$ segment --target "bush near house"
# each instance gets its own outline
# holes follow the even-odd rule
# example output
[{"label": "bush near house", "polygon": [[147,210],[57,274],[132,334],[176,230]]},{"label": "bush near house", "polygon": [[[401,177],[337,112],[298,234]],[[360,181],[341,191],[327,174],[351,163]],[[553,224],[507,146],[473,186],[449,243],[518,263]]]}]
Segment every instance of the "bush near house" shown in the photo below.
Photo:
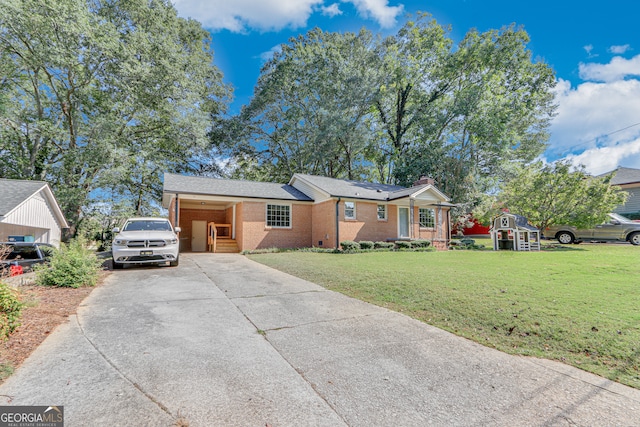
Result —
[{"label": "bush near house", "polygon": [[343,251],[348,252],[357,251],[361,249],[361,247],[359,243],[352,241],[344,241],[339,243]]},{"label": "bush near house", "polygon": [[93,252],[86,247],[86,241],[81,238],[72,241],[67,245],[62,245],[60,249],[55,251],[49,266],[39,266],[36,271],[36,283],[41,285],[50,286],[77,288],[83,286],[95,286],[99,277],[101,263]]},{"label": "bush near house", "polygon": [[18,296],[18,293],[12,288],[4,282],[0,281],[0,339],[5,339],[20,325],[20,321],[19,321],[23,305]]},{"label": "bush near house", "polygon": [[379,241],[374,243],[374,249],[392,249],[395,245],[395,243],[391,242],[385,242]]},{"label": "bush near house", "polygon": [[359,242],[361,250],[369,250],[374,248],[374,242],[370,241],[361,241]]}]

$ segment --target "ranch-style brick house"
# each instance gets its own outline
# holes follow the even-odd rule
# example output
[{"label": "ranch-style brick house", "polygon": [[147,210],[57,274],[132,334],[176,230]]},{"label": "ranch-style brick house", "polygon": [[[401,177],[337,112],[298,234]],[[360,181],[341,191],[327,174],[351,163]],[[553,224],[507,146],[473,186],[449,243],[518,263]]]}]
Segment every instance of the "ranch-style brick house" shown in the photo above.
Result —
[{"label": "ranch-style brick house", "polygon": [[188,252],[210,251],[215,252],[231,252],[267,248],[290,248],[311,247],[338,248],[341,241],[385,241],[427,239],[438,249],[448,249],[451,225],[450,209],[454,206],[446,196],[434,186],[434,181],[425,177],[409,188],[398,186],[338,179],[295,173],[288,184],[270,183],[188,176],[164,173],[163,207],[168,209],[171,223],[181,228],[180,237],[181,250]]}]

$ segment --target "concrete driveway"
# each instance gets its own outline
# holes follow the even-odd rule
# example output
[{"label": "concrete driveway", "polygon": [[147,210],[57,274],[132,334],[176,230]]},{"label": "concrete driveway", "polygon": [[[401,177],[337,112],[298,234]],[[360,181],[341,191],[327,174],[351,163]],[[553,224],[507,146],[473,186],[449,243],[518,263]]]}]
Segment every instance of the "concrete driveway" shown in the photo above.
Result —
[{"label": "concrete driveway", "polygon": [[68,323],[58,328],[0,389],[0,405],[64,405],[66,426],[359,426],[476,425],[480,426],[553,425],[640,425],[640,392],[559,363],[504,354],[387,310],[361,302],[257,264],[239,255],[183,254],[179,268],[130,268],[112,273],[104,286],[95,290]]}]

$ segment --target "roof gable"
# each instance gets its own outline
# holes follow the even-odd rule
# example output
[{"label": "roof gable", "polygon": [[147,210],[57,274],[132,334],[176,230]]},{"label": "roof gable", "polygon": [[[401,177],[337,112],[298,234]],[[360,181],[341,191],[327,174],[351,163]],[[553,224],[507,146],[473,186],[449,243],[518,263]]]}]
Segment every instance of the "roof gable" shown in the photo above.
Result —
[{"label": "roof gable", "polygon": [[42,191],[50,206],[52,211],[57,218],[62,228],[68,228],[68,224],[47,182],[40,181],[0,179],[0,217],[6,217],[26,202],[36,194]]}]

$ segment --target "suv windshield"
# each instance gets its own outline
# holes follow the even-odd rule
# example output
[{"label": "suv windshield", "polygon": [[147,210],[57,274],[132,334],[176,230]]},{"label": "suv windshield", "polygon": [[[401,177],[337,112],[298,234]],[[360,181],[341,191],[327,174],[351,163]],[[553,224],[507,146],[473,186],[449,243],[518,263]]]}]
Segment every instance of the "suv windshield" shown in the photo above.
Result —
[{"label": "suv windshield", "polygon": [[161,221],[155,220],[141,220],[137,221],[131,221],[124,225],[123,231],[171,231],[171,227],[169,222],[165,220]]},{"label": "suv windshield", "polygon": [[611,218],[616,220],[621,223],[634,223],[631,220],[621,215],[613,213],[611,213],[610,216]]}]

